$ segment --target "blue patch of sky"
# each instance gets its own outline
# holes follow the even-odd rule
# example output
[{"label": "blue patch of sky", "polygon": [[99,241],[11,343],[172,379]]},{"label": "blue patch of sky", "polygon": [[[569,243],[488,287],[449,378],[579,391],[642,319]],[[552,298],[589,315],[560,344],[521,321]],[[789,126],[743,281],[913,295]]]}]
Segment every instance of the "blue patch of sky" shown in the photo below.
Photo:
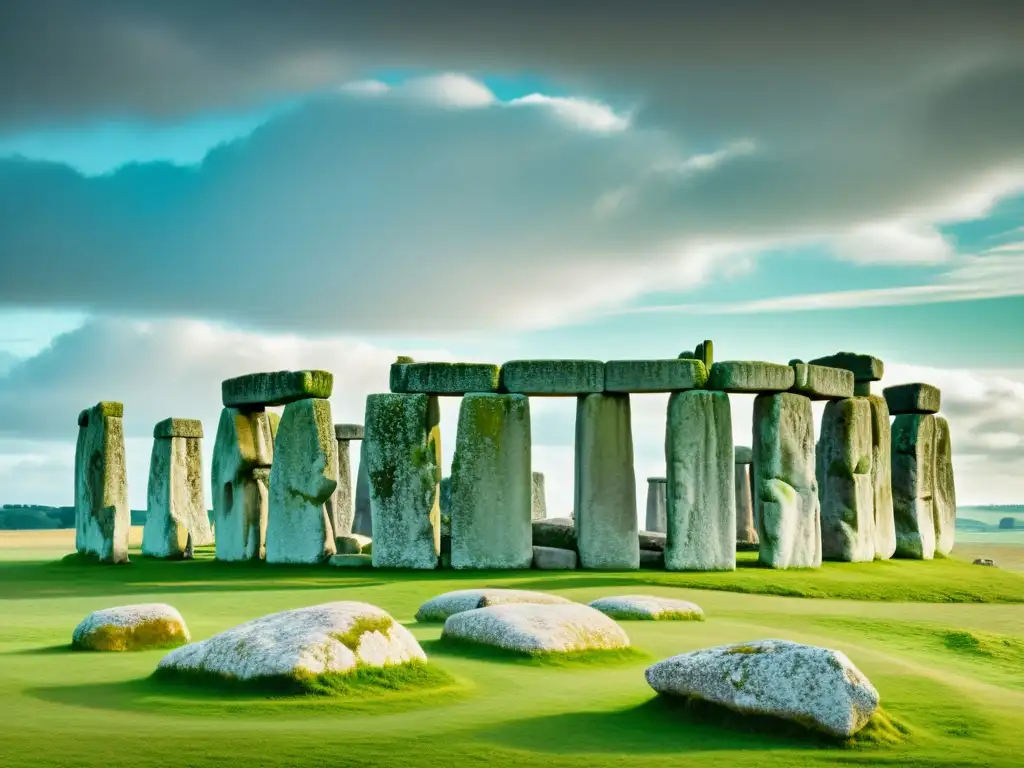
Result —
[{"label": "blue patch of sky", "polygon": [[1000,200],[986,216],[972,220],[948,224],[940,228],[943,233],[953,238],[957,244],[959,250],[965,252],[975,252],[998,245],[1002,242],[1024,239],[1024,195],[1017,195]]},{"label": "blue patch of sky", "polygon": [[2,309],[0,313],[0,354],[4,353],[19,358],[27,358],[35,355],[47,347],[56,336],[79,328],[86,321],[86,315],[80,312],[21,309]]}]

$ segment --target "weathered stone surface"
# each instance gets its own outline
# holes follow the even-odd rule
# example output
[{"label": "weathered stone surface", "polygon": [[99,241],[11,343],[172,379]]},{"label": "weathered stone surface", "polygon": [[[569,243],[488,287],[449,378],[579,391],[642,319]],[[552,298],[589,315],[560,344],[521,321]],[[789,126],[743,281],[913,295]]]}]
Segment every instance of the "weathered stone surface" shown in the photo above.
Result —
[{"label": "weathered stone surface", "polygon": [[852,562],[872,561],[875,555],[874,500],[871,471],[872,459],[872,420],[870,402],[864,398],[848,398],[826,404],[821,424],[819,440],[816,447],[817,479],[819,492],[822,538],[822,555],[824,559]]},{"label": "weathered stone surface", "polygon": [[663,478],[649,477],[648,482],[645,523],[646,530],[665,533],[667,524],[667,497],[666,493],[667,479]]},{"label": "weathered stone surface", "polygon": [[152,448],[147,495],[147,515],[143,531],[142,554],[162,558],[180,558],[189,557],[194,546],[204,546],[214,542],[208,515],[202,481],[201,438],[174,437],[169,439],[156,437]]},{"label": "weathered stone surface", "polygon": [[440,457],[439,405],[436,397],[420,394],[378,394],[368,396],[366,402],[364,454],[370,486],[374,567],[432,569],[437,567],[440,548],[440,511],[439,507]]},{"label": "weathered stone surface", "polygon": [[368,537],[355,535],[343,535],[335,537],[335,552],[339,555],[361,554],[364,546],[372,541]]},{"label": "weathered stone surface", "polygon": [[794,370],[795,380],[792,391],[802,394],[813,400],[836,400],[854,397],[854,376],[849,370],[838,368],[795,362],[791,364]]},{"label": "weathered stone surface", "polygon": [[707,370],[701,361],[693,359],[680,359],[641,360],[622,360],[610,361],[605,364],[605,391],[621,393],[651,393],[682,391],[704,387],[707,381]]},{"label": "weathered stone surface", "polygon": [[753,424],[754,437],[752,474],[755,517],[758,527],[760,563],[774,568],[817,567],[821,565],[821,538],[820,511],[817,486],[813,413],[810,399],[793,393],[782,393],[755,397]]},{"label": "weathered stone surface", "polygon": [[285,408],[275,442],[274,462],[271,469],[269,506],[266,540],[266,559],[268,563],[320,563],[335,554],[334,533],[325,505],[337,488],[337,448],[329,400],[307,399],[287,404]]},{"label": "weathered stone surface", "polygon": [[369,554],[337,554],[329,558],[328,564],[334,567],[355,568],[368,568],[372,567],[372,556]]},{"label": "weathered stone surface", "polygon": [[868,383],[874,381],[880,381],[884,374],[884,366],[883,361],[870,355],[847,352],[840,352],[808,361],[813,365],[844,369],[853,373],[856,382]]},{"label": "weathered stone surface", "polygon": [[380,667],[426,661],[426,656],[412,634],[382,609],[365,603],[342,601],[280,612],[249,621],[205,640],[184,646],[173,651],[160,662],[158,669],[200,673],[216,678],[245,681],[264,678],[305,679],[326,674],[343,674],[367,667]]},{"label": "weathered stone surface", "polygon": [[695,357],[704,363],[706,367],[709,371],[714,361],[713,344],[713,340],[705,340],[696,346],[695,351]]},{"label": "weathered stone surface", "polygon": [[666,570],[729,570],[735,568],[735,515],[734,454],[730,402],[726,393],[695,390],[674,394],[669,397],[665,448],[667,472],[667,543],[665,551]]},{"label": "weathered stone surface", "polygon": [[85,618],[73,631],[72,646],[73,650],[116,651],[129,651],[173,647],[189,642],[190,634],[180,613],[170,605],[159,603],[120,606],[96,611]]},{"label": "weathered stone surface", "polygon": [[578,556],[574,550],[533,546],[533,567],[542,570],[568,570],[577,568]]},{"label": "weathered stone surface", "polygon": [[85,525],[89,507],[89,500],[84,493],[85,485],[85,449],[88,437],[88,410],[84,410],[79,414],[78,421],[79,426],[76,447],[74,474],[74,491],[75,525],[76,529],[75,544],[75,552],[84,552]]},{"label": "weathered stone surface", "polygon": [[[350,439],[342,438],[336,440],[335,463],[335,476],[337,480],[336,488],[326,505],[327,513],[335,538],[347,535],[352,532],[354,517],[354,501],[351,462]],[[335,425],[335,436],[337,436],[337,429],[339,425]]]},{"label": "weathered stone surface", "polygon": [[469,393],[492,393],[498,391],[500,366],[490,364],[474,363],[424,362],[405,365],[400,381],[400,392],[443,395],[463,395]]},{"label": "weathered stone surface", "polygon": [[333,374],[319,370],[302,370],[253,373],[222,381],[222,400],[225,407],[243,409],[249,409],[281,406],[304,399],[329,399],[333,390]]},{"label": "weathered stone surface", "polygon": [[736,464],[753,464],[753,453],[752,448],[745,446],[734,446],[734,459]]},{"label": "weathered stone surface", "polygon": [[891,431],[888,407],[884,397],[880,395],[871,395],[866,398],[871,409],[872,431],[872,461],[871,476],[875,537],[875,559],[890,559],[896,550],[896,538],[893,505],[891,470]]},{"label": "weathered stone surface", "polygon": [[628,394],[598,394],[580,397],[577,402],[575,441],[575,490],[574,519],[581,567],[593,569],[629,570],[639,568],[638,531],[630,403]]},{"label": "weathered stone surface", "polygon": [[531,520],[538,520],[547,518],[545,479],[543,472],[532,471],[531,476]]},{"label": "weathered stone surface", "polygon": [[130,526],[123,424],[123,417],[111,414],[123,413],[123,406],[119,403],[104,401],[89,409],[81,443],[81,460],[76,462],[81,477],[75,486],[79,496],[76,500],[76,512],[80,518],[76,525],[76,532],[80,531],[79,552],[96,558],[103,563],[128,563],[128,534]]},{"label": "weathered stone surface", "polygon": [[452,539],[451,564],[454,569],[506,569],[529,568],[533,559],[531,519],[532,510],[531,429],[529,402],[527,396],[470,393],[463,398],[460,410],[456,446],[452,464],[451,533]]},{"label": "weathered stone surface", "polygon": [[704,621],[704,612],[697,604],[688,601],[645,595],[621,595],[601,598],[590,602],[589,606],[616,620],[671,620]]},{"label": "weathered stone surface", "polygon": [[573,518],[547,518],[543,520],[536,520],[532,522],[532,545],[537,546],[574,550],[578,551],[577,541],[574,522]]},{"label": "weathered stone surface", "polygon": [[356,475],[354,513],[352,532],[372,537],[372,518],[370,496],[370,490],[368,470],[366,459],[366,444],[364,439],[360,444],[360,453],[358,470]]},{"label": "weathered stone surface", "polygon": [[216,559],[224,561],[239,561],[260,559],[264,555],[269,499],[269,468],[273,461],[275,423],[265,411],[244,413],[236,409],[224,408],[221,413],[212,457],[211,478],[215,533]]},{"label": "weathered stone surface", "polygon": [[523,653],[568,653],[595,650],[611,650],[629,647],[630,642],[625,630],[614,621],[593,608],[578,604],[556,605],[522,604],[504,604],[454,614],[446,620],[442,632],[442,639],[451,638]]},{"label": "weathered stone surface", "polygon": [[868,381],[855,381],[854,386],[854,396],[867,397],[872,394],[872,382]]},{"label": "weathered stone surface", "polygon": [[949,425],[944,417],[935,417],[935,467],[934,514],[936,541],[935,548],[937,554],[947,555],[952,551],[955,541],[956,497],[951,450],[951,443]]},{"label": "weathered stone surface", "polygon": [[413,358],[406,356],[398,356],[395,363],[391,364],[389,376],[389,385],[390,391],[400,393],[404,391],[405,387],[405,379],[408,366],[414,362]]},{"label": "weathered stone surface", "polygon": [[792,367],[768,362],[746,361],[723,361],[712,365],[706,389],[718,391],[737,393],[770,393],[781,392],[791,389],[795,382],[795,373]]},{"label": "weathered stone surface", "polygon": [[667,534],[663,532],[647,531],[640,531],[638,537],[639,546],[641,550],[659,551],[664,552],[667,542]]},{"label": "weathered stone surface", "polygon": [[707,701],[746,714],[772,716],[794,721],[836,737],[848,738],[865,726],[878,707],[880,696],[868,679],[842,652],[780,640],[762,640],[754,642],[703,649],[665,659],[646,669],[646,681],[658,693]]},{"label": "weathered stone surface", "polygon": [[571,396],[603,392],[605,380],[605,364],[599,361],[581,360],[520,360],[507,362],[501,368],[501,390],[509,393],[539,396]]},{"label": "weathered stone surface", "polygon": [[930,385],[922,383],[912,383],[885,388],[883,391],[891,416],[914,414],[934,414],[940,410],[941,400],[941,394],[939,389]]},{"label": "weathered stone surface", "polygon": [[754,519],[750,463],[735,463],[734,473],[736,508],[736,541],[737,549],[749,551],[757,548],[759,543],[756,523]]},{"label": "weathered stone surface", "polygon": [[202,422],[196,419],[169,418],[155,424],[153,435],[154,439],[165,438],[194,438],[199,439],[204,438]]},{"label": "weathered stone surface", "polygon": [[340,441],[345,440],[349,441],[354,440],[363,440],[365,432],[363,424],[335,424],[334,426],[336,439]]},{"label": "weathered stone surface", "polygon": [[934,507],[935,479],[935,448],[936,416],[924,414],[902,414],[893,419],[891,430],[892,460],[892,488],[896,537],[896,557],[913,559],[933,559],[935,550],[935,518]]},{"label": "weathered stone surface", "polygon": [[664,551],[660,550],[654,550],[640,549],[640,568],[645,569],[664,570]]},{"label": "weathered stone surface", "polygon": [[100,401],[96,405],[84,410],[79,413],[78,422],[78,426],[88,426],[90,415],[99,418],[106,417],[123,418],[124,412],[124,408],[123,403],[116,401]]},{"label": "weathered stone surface", "polygon": [[495,589],[470,589],[447,592],[432,599],[421,605],[415,617],[418,622],[439,622],[459,613],[492,606],[521,603],[559,605],[571,604],[572,601],[560,596],[539,592],[524,590],[493,588]]}]

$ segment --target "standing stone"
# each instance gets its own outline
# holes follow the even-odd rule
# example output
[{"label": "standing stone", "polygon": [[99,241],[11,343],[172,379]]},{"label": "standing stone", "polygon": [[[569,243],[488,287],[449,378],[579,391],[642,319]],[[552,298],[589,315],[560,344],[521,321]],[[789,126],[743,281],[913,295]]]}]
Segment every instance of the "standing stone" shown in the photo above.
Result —
[{"label": "standing stone", "polygon": [[579,397],[577,403],[575,441],[575,469],[574,512],[580,564],[582,568],[617,570],[633,570],[639,567],[638,527],[629,394],[592,394]]},{"label": "standing stone", "polygon": [[667,539],[665,551],[665,569],[670,570],[730,570],[735,568],[736,503],[735,499],[734,458],[730,402],[727,393],[694,390],[671,395],[669,399],[666,436],[667,496]]},{"label": "standing stone", "polygon": [[945,418],[936,416],[935,443],[935,479],[934,506],[936,541],[936,553],[947,556],[952,550],[955,542],[956,497],[952,461],[949,424]]},{"label": "standing stone", "polygon": [[667,478],[661,477],[649,477],[646,504],[645,530],[651,532],[665,533],[667,525],[667,497],[666,492]]},{"label": "standing stone", "polygon": [[264,556],[267,524],[269,470],[274,458],[274,438],[277,426],[276,415],[262,410],[247,412],[225,407],[221,413],[213,452],[211,470],[212,499],[214,515],[216,560],[225,561],[257,560]]},{"label": "standing stone", "polygon": [[80,520],[76,522],[76,532],[81,530],[78,552],[97,558],[102,563],[128,563],[128,535],[130,527],[123,424],[123,404],[116,402],[101,402],[80,416],[79,425],[85,427],[85,435],[82,441],[80,461],[76,462],[81,476],[75,487],[80,493],[80,505],[76,502],[76,512],[80,514]]},{"label": "standing stone", "polygon": [[202,424],[196,420],[168,419],[155,427],[147,495],[147,515],[143,533],[142,554],[162,558],[191,558],[195,547],[213,543],[202,481]]},{"label": "standing stone", "polygon": [[814,425],[811,401],[806,397],[792,392],[757,396],[754,402],[753,434],[753,493],[759,541],[759,562],[772,568],[819,567],[822,560],[820,512],[816,475]]},{"label": "standing stone", "polygon": [[936,416],[924,414],[904,414],[896,416],[892,424],[892,487],[896,533],[896,557],[912,559],[933,559],[935,550],[935,528],[934,497]]},{"label": "standing stone", "polygon": [[736,446],[734,461],[736,510],[736,545],[738,550],[757,550],[759,541],[753,510],[753,502],[751,488],[750,466],[752,459],[752,452],[750,448],[745,446]]},{"label": "standing stone", "polygon": [[363,425],[347,424],[337,424],[334,429],[337,442],[336,458],[337,468],[337,488],[327,504],[328,516],[334,531],[334,537],[346,536],[353,532],[354,504],[351,465],[350,446],[351,440],[363,440]]},{"label": "standing stone", "polygon": [[872,424],[871,405],[866,398],[848,398],[829,402],[825,408],[816,450],[817,478],[819,493],[822,536],[822,555],[824,559],[852,562],[872,561],[875,555],[874,498],[872,483]]},{"label": "standing stone", "polygon": [[440,548],[439,484],[440,480],[440,413],[437,397],[421,394],[377,394],[367,396],[364,449],[369,481],[373,539],[372,554],[374,567],[433,569],[437,567]]},{"label": "standing stone", "polygon": [[531,483],[531,519],[536,520],[547,519],[545,483],[545,476],[542,472],[533,471]]},{"label": "standing stone", "polygon": [[875,558],[885,560],[891,558],[896,550],[896,537],[893,506],[891,454],[891,430],[889,412],[885,398],[880,395],[868,395],[867,399],[871,409],[872,429],[872,459],[871,478],[873,493],[873,504],[875,535]]},{"label": "standing stone", "polygon": [[456,569],[506,569],[529,568],[533,559],[531,514],[532,510],[531,438],[529,399],[522,395],[482,394],[472,393],[464,396],[461,404],[451,478],[451,566]]},{"label": "standing stone", "polygon": [[268,563],[323,563],[336,553],[333,529],[325,506],[337,488],[337,447],[329,400],[323,399],[306,399],[289,403],[285,407],[274,445],[274,459],[270,476],[270,490],[266,543],[266,559]]},{"label": "standing stone", "polygon": [[360,450],[359,465],[357,473],[355,491],[355,505],[352,532],[372,538],[373,533],[370,495],[369,478],[366,459],[366,443],[365,438],[360,444]]},{"label": "standing stone", "polygon": [[89,409],[80,412],[78,419],[78,434],[76,446],[74,484],[74,498],[76,535],[75,542],[75,550],[82,553],[85,549],[84,538],[85,522],[89,506],[84,491],[85,486],[84,467],[84,453],[88,435],[88,419]]}]

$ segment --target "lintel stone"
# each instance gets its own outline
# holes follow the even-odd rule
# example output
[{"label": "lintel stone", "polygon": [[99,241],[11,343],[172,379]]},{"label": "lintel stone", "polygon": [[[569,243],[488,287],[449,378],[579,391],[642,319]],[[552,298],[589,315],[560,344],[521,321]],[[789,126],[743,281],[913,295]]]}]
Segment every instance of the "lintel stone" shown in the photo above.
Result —
[{"label": "lintel stone", "polygon": [[924,383],[910,383],[884,388],[883,393],[889,409],[890,415],[929,414],[937,413],[940,409],[941,401],[941,393],[938,388]]},{"label": "lintel stone", "polygon": [[798,361],[791,361],[795,376],[795,383],[791,390],[815,400],[837,400],[846,399],[854,396],[854,374],[846,369],[805,363]]},{"label": "lintel stone", "polygon": [[788,391],[794,386],[796,378],[792,366],[760,361],[724,361],[712,364],[707,386],[709,390],[737,393],[772,393]]},{"label": "lintel stone", "polygon": [[253,373],[222,381],[222,399],[225,407],[244,409],[281,406],[304,399],[329,399],[333,390],[333,374],[320,370],[302,370]]},{"label": "lintel stone", "polygon": [[605,364],[604,381],[605,391],[621,393],[653,393],[682,391],[702,388],[706,383],[708,374],[705,365],[699,359],[678,359],[642,360],[620,360],[610,361]]},{"label": "lintel stone", "polygon": [[584,360],[518,360],[505,363],[501,369],[501,387],[503,392],[536,396],[572,396],[603,393],[605,384],[605,363],[600,361]]},{"label": "lintel stone", "polygon": [[169,418],[155,424],[153,435],[154,439],[167,439],[179,437],[184,438],[204,438],[202,422],[196,419]]},{"label": "lintel stone", "polygon": [[364,437],[364,426],[360,424],[334,424],[336,440],[362,440]]},{"label": "lintel stone", "polygon": [[455,395],[459,396],[470,393],[494,393],[498,391],[500,366],[482,363],[441,362],[404,363],[403,374],[397,382],[399,389],[392,388],[393,392],[412,394]]},{"label": "lintel stone", "polygon": [[844,369],[852,372],[856,382],[864,382],[879,381],[883,378],[884,370],[884,364],[882,360],[871,355],[848,352],[837,352],[835,354],[810,360],[810,364]]}]

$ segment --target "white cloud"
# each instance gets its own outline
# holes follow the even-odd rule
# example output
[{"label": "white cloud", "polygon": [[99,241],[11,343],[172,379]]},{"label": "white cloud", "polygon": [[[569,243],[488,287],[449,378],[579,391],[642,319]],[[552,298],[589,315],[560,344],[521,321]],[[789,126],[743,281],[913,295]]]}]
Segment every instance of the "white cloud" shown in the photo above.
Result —
[{"label": "white cloud", "polygon": [[954,244],[933,227],[912,222],[894,221],[883,221],[860,224],[832,239],[832,250],[842,259],[862,264],[914,264],[929,265],[943,263],[953,259],[955,252]]},{"label": "white cloud", "polygon": [[535,93],[515,99],[507,103],[509,107],[525,106],[540,106],[548,108],[556,115],[569,123],[581,128],[598,132],[614,132],[626,130],[630,124],[630,117],[617,114],[607,105],[597,101],[583,98],[555,97]]},{"label": "white cloud", "polygon": [[444,73],[444,74],[415,78],[406,81],[391,90],[394,94],[423,100],[436,106],[466,109],[487,107],[495,104],[497,100],[493,93],[481,82],[465,75],[457,73]]}]

